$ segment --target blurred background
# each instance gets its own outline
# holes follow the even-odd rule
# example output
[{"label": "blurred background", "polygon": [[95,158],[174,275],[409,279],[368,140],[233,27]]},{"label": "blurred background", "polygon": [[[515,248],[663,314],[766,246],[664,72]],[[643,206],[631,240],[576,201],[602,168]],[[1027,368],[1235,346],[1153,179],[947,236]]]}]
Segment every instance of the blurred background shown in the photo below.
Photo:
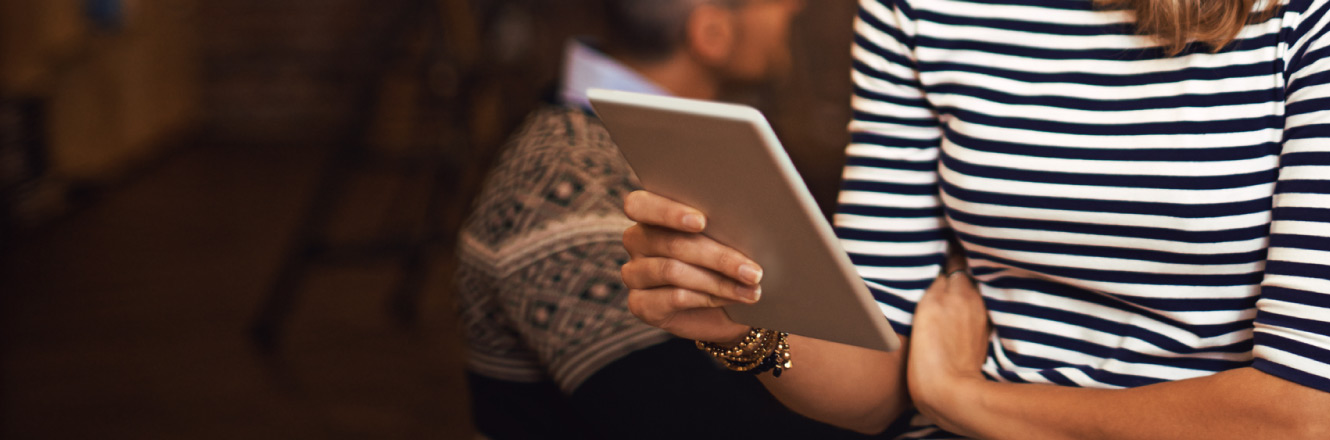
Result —
[{"label": "blurred background", "polygon": [[[0,438],[473,438],[451,290],[454,234],[503,139],[554,83],[566,38],[603,29],[599,0],[0,0]],[[729,96],[766,112],[824,211],[832,209],[847,135],[852,1],[811,1],[793,30],[794,74],[783,80]]]}]

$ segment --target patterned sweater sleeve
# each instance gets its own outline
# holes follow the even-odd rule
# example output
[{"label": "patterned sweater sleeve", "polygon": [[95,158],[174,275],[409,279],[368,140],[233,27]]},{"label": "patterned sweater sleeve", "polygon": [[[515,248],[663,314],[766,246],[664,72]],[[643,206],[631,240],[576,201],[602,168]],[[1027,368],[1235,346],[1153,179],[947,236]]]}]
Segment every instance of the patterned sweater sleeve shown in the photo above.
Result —
[{"label": "patterned sweater sleeve", "polygon": [[545,381],[549,379],[535,352],[527,346],[506,313],[497,292],[498,280],[473,263],[463,261],[459,263],[455,279],[457,292],[456,303],[467,350],[468,370],[494,379],[524,383]]},{"label": "patterned sweater sleeve", "polygon": [[938,273],[945,256],[947,231],[938,194],[937,165],[942,133],[938,115],[925,98],[914,56],[914,23],[909,5],[903,0],[862,0],[855,24],[852,77],[854,88],[851,139],[834,223],[842,244],[896,331],[908,336],[915,304]]},{"label": "patterned sweater sleeve", "polygon": [[1279,177],[1275,195],[1266,270],[1255,323],[1254,368],[1302,385],[1330,392],[1330,0],[1292,1],[1284,20],[1296,20],[1285,40],[1285,126]]}]

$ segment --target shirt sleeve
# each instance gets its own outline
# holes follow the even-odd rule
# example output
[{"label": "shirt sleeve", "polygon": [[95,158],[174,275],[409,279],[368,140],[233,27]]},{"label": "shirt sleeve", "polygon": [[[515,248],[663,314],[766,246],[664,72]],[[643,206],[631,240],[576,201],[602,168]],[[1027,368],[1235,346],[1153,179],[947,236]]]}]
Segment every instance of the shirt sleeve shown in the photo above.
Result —
[{"label": "shirt sleeve", "polygon": [[938,155],[942,133],[938,116],[925,97],[914,58],[914,23],[912,11],[904,0],[862,0],[854,26],[852,82],[855,90],[852,98],[853,118],[850,124],[851,140],[834,222],[843,246],[896,331],[908,336],[916,302],[938,274],[945,259],[946,241],[948,234],[938,194]]},{"label": "shirt sleeve", "polygon": [[504,311],[496,294],[497,280],[479,267],[464,261],[459,264],[455,278],[457,291],[456,305],[467,350],[467,364],[470,371],[492,379],[522,383],[543,382],[549,379],[535,352],[527,347]]},{"label": "shirt sleeve", "polygon": [[[1293,2],[1285,16],[1288,46],[1285,57],[1285,128],[1282,146],[1279,179],[1275,192],[1268,256],[1261,298],[1257,304],[1254,339],[1254,368],[1305,386],[1330,392],[1330,34],[1330,1]],[[1299,3],[1306,9],[1296,10]]]}]

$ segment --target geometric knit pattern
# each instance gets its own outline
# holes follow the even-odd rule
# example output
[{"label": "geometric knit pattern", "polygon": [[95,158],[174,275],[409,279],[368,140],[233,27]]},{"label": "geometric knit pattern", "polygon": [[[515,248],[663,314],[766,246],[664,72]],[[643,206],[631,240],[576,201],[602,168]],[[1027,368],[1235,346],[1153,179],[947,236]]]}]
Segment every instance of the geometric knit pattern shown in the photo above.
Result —
[{"label": "geometric knit pattern", "polygon": [[458,305],[468,349],[468,365],[476,373],[499,379],[523,382],[552,380],[563,390],[570,393],[595,371],[632,351],[667,340],[669,334],[644,324],[626,309],[627,290],[620,279],[620,268],[629,258],[621,243],[623,231],[633,224],[622,214],[622,198],[638,188],[634,176],[598,120],[580,110],[547,105],[532,114],[504,148],[459,236]]},{"label": "geometric knit pattern", "polygon": [[[863,0],[855,27],[852,137],[835,224],[844,246],[896,330],[908,335],[916,302],[940,270],[949,234],[962,243],[994,327],[984,373],[993,381],[1114,389],[1199,377],[1250,366],[1298,384],[1330,392],[1330,34],[1330,0],[1289,0],[1273,17],[1247,24],[1233,43],[1216,52],[1195,44],[1176,56],[1166,55],[1151,38],[1137,34],[1128,11],[1098,10],[1091,0]],[[909,435],[924,437],[937,434],[922,428]]]}]

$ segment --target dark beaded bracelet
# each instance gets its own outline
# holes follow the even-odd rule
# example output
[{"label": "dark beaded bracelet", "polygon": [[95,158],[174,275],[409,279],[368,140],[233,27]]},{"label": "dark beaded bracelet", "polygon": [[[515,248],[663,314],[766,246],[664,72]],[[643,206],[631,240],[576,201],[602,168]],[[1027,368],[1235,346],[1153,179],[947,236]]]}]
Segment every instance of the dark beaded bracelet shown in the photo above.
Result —
[{"label": "dark beaded bracelet", "polygon": [[748,335],[737,345],[729,347],[710,342],[696,341],[697,348],[711,355],[728,369],[738,372],[747,372],[758,374],[774,369],[774,376],[779,377],[782,371],[791,368],[791,357],[788,342],[788,333],[756,328],[751,328]]},{"label": "dark beaded bracelet", "polygon": [[789,369],[792,365],[788,342],[788,333],[780,332],[777,336],[777,347],[766,356],[759,365],[753,368],[750,372],[755,375],[759,375],[771,369],[773,377],[780,377],[784,369]]},{"label": "dark beaded bracelet", "polygon": [[754,375],[759,375],[773,369],[772,373],[773,377],[780,377],[782,373],[782,368],[778,367],[777,354],[773,352],[773,353],[769,355],[756,367],[749,371]]}]

